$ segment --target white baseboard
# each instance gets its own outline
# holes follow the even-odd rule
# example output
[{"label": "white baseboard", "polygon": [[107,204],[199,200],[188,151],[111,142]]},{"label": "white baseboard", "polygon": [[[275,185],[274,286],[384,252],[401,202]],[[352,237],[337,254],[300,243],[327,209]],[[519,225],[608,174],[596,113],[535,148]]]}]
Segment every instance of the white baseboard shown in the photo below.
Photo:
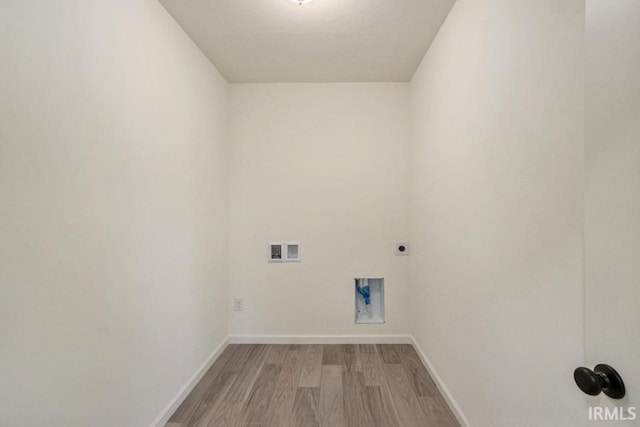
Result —
[{"label": "white baseboard", "polygon": [[150,427],[164,427],[171,416],[197,384],[219,356],[225,350],[229,343],[229,337],[227,336],[213,351],[201,366],[197,370],[155,420],[151,423]]},{"label": "white baseboard", "polygon": [[462,427],[471,427],[471,425],[459,406],[444,383],[427,357],[413,336],[412,337],[412,343],[417,352],[433,380],[434,380],[444,399],[454,415]]},{"label": "white baseboard", "polygon": [[232,344],[410,344],[414,341],[411,335],[231,335],[228,340]]}]

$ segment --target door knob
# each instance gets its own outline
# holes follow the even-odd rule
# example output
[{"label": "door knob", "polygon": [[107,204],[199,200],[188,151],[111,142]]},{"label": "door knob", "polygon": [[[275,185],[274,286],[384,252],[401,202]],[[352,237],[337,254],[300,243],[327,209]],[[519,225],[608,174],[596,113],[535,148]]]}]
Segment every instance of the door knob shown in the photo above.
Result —
[{"label": "door knob", "polygon": [[593,370],[585,367],[580,367],[574,370],[574,379],[579,388],[585,393],[589,395],[596,396],[603,392],[612,399],[622,399],[626,394],[624,383],[617,371],[610,366],[605,364],[597,364]]}]

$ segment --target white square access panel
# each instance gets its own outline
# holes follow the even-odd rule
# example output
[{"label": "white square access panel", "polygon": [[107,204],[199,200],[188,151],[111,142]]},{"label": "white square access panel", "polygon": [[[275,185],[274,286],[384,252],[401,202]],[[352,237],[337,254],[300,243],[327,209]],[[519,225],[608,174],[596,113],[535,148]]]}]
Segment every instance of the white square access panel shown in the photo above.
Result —
[{"label": "white square access panel", "polygon": [[285,259],[288,262],[296,262],[301,260],[300,247],[300,242],[289,242],[285,243],[286,248]]},{"label": "white square access panel", "polygon": [[385,323],[384,300],[384,278],[355,278],[355,320],[356,324],[380,324]]}]

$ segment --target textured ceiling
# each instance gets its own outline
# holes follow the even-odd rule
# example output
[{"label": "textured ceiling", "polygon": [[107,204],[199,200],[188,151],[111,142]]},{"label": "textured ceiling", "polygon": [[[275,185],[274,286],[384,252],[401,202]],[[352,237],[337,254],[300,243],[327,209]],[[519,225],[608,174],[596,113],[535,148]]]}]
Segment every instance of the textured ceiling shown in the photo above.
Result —
[{"label": "textured ceiling", "polygon": [[455,0],[316,0],[301,6],[288,0],[159,0],[229,82],[294,82],[409,81],[452,6]]}]

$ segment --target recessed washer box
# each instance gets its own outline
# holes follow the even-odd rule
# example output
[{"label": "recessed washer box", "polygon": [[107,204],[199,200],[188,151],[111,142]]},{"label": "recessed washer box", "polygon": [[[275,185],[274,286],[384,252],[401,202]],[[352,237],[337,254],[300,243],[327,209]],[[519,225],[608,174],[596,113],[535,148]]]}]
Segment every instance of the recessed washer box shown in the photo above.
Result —
[{"label": "recessed washer box", "polygon": [[385,323],[384,300],[384,278],[354,278],[355,286],[355,324],[381,324]]}]

